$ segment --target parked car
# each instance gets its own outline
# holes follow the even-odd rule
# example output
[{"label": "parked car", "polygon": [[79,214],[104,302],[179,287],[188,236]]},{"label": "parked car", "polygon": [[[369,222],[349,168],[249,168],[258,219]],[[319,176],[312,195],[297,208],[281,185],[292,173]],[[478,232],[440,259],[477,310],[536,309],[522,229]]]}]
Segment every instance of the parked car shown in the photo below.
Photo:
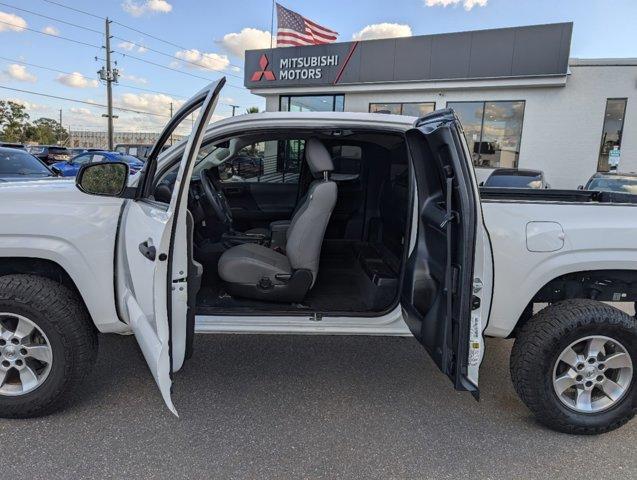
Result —
[{"label": "parked car", "polygon": [[[145,161],[153,148],[153,144],[117,144],[114,150],[121,153],[130,155],[134,156],[143,161]],[[163,145],[162,148],[162,152],[171,147],[169,145]]]},{"label": "parked car", "polygon": [[544,172],[539,170],[524,169],[506,168],[498,168],[493,171],[482,186],[489,188],[525,188],[538,189],[551,188],[545,178]]},{"label": "parked car", "polygon": [[41,179],[56,176],[42,161],[25,151],[13,148],[0,147],[0,181],[17,181]]},{"label": "parked car", "polygon": [[40,159],[47,165],[51,165],[57,162],[66,161],[72,157],[70,150],[62,146],[55,146],[38,145],[28,147],[28,152]]},{"label": "parked car", "polygon": [[128,163],[130,174],[137,173],[145,165],[138,159],[129,155],[124,155],[117,152],[97,151],[90,151],[78,155],[67,161],[54,163],[51,167],[53,171],[65,177],[74,177],[83,165],[91,163],[104,162],[123,162]]},{"label": "parked car", "polygon": [[[198,108],[201,113],[192,130],[194,137],[161,155],[157,145],[147,160],[146,175],[128,178],[129,165],[118,161],[84,164],[74,182],[39,182],[36,189],[0,184],[0,417],[32,417],[69,404],[66,399],[87,375],[97,356],[98,331],[134,335],[168,408],[176,414],[171,395],[177,372],[192,355],[195,333],[320,334],[415,336],[456,389],[479,396],[479,375],[487,336],[516,339],[509,364],[516,392],[540,421],[554,429],[577,434],[595,434],[618,428],[636,415],[637,324],[634,318],[604,302],[637,300],[637,201],[607,202],[600,195],[527,189],[476,189],[474,166],[458,119],[450,108],[420,118],[341,112],[283,112],[236,116],[208,124],[225,78],[220,79],[183,104],[160,137],[168,138],[177,124]],[[244,145],[290,140],[303,143],[302,176],[313,177],[312,184],[253,182],[227,184],[227,199],[217,168],[237,156]],[[341,188],[329,177],[334,168],[330,148],[349,145],[361,147],[361,180],[356,189]],[[273,222],[259,232],[237,229],[239,213],[243,221]],[[211,154],[197,157],[200,147]],[[338,215],[331,215],[338,199]]]},{"label": "parked car", "polygon": [[0,148],[9,148],[27,151],[27,147],[23,144],[18,143],[6,142],[0,142]]},{"label": "parked car", "polygon": [[618,173],[598,172],[593,175],[584,186],[579,189],[598,191],[603,191],[621,193],[625,193],[637,195],[637,173]]}]

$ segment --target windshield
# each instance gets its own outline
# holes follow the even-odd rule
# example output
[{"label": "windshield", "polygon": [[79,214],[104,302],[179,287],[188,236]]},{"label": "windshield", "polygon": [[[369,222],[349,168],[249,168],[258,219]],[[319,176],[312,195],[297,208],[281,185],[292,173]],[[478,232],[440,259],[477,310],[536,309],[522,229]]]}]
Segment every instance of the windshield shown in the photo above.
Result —
[{"label": "windshield", "polygon": [[537,175],[532,176],[528,175],[491,175],[486,181],[484,186],[489,187],[514,188],[542,188],[542,183],[541,176]]},{"label": "windshield", "polygon": [[607,177],[593,178],[588,185],[586,190],[602,191],[617,192],[622,193],[637,194],[637,178],[627,177],[617,177],[613,178]]},{"label": "windshield", "polygon": [[67,148],[63,147],[49,147],[49,153],[54,154],[69,154],[69,150]]},{"label": "windshield", "polygon": [[9,151],[0,151],[0,175],[31,175],[50,176],[51,172],[37,159],[28,153],[18,150],[13,150]]}]

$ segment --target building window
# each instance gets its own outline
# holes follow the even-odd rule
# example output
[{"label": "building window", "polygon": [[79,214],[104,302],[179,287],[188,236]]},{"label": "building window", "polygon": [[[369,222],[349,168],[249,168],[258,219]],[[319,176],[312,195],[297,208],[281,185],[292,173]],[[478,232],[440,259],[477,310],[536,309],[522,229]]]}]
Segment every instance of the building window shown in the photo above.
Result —
[{"label": "building window", "polygon": [[620,154],[624,121],[627,102],[626,98],[618,99],[607,99],[602,134],[600,150],[598,162],[598,171],[604,171],[617,170],[619,165]]},{"label": "building window", "polygon": [[420,117],[432,112],[435,110],[435,102],[411,102],[407,103],[369,103],[369,113],[376,113],[393,114]]},{"label": "building window", "polygon": [[344,95],[308,95],[306,96],[281,96],[279,108],[280,111],[290,111],[294,112],[309,111],[344,111]]},{"label": "building window", "polygon": [[475,167],[487,167],[496,168],[500,167],[517,168],[519,156],[525,105],[524,101],[482,101],[478,102],[448,102],[447,107],[454,109],[462,124]]}]

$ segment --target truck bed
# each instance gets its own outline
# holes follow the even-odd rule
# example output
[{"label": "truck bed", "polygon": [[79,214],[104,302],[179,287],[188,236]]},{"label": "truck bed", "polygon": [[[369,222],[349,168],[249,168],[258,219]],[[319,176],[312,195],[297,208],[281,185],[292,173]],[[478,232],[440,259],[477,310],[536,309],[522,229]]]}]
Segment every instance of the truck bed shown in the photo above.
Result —
[{"label": "truck bed", "polygon": [[488,188],[480,187],[480,197],[484,201],[494,200],[536,202],[558,202],[581,203],[606,203],[637,204],[637,195],[625,193],[592,191],[582,190],[568,190],[544,189]]}]

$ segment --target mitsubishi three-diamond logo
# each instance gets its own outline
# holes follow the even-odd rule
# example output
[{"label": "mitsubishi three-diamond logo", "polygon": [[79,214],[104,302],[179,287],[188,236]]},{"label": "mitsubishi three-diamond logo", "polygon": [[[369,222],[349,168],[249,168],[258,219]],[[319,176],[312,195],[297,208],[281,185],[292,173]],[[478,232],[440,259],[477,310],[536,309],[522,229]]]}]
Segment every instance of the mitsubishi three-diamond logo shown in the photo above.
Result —
[{"label": "mitsubishi three-diamond logo", "polygon": [[275,80],[276,78],[272,70],[267,70],[268,64],[269,66],[269,61],[266,55],[262,54],[259,60],[259,64],[260,70],[255,71],[252,75],[251,81],[255,82],[259,81],[263,78],[269,81]]}]

